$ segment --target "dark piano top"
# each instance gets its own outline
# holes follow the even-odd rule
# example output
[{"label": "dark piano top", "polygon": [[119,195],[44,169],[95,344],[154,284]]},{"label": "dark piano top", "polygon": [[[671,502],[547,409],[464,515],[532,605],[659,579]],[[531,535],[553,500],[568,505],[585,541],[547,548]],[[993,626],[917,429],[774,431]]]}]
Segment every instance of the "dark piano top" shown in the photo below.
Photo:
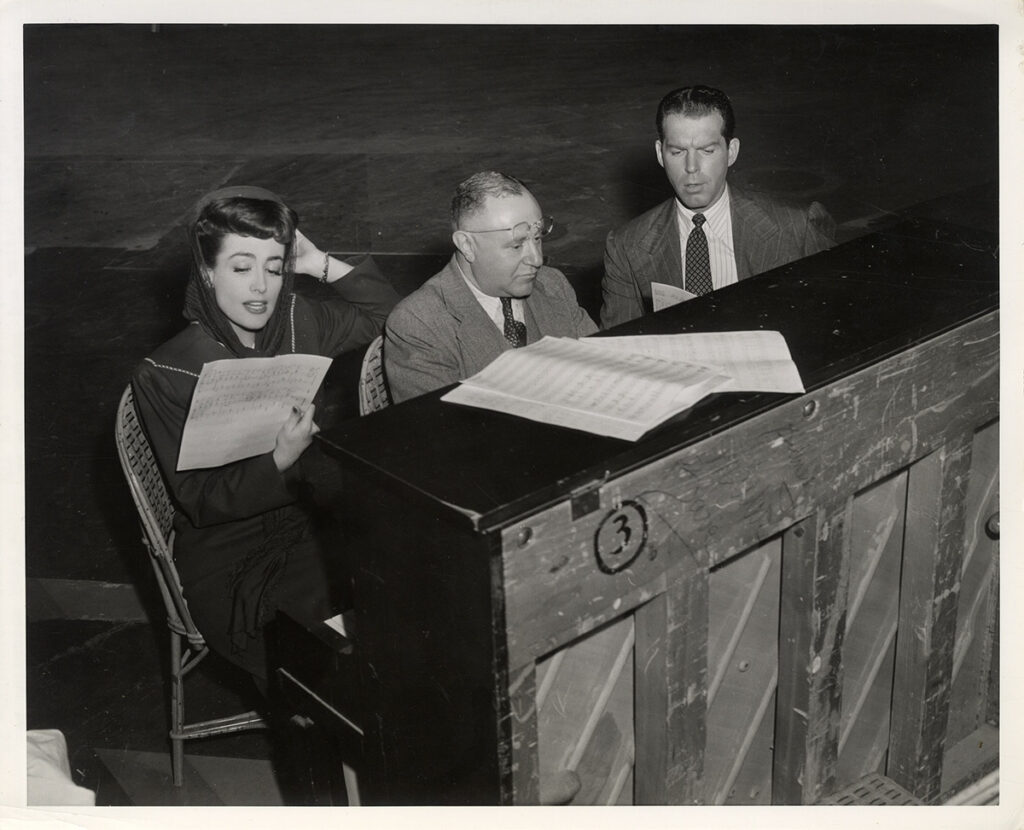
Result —
[{"label": "dark piano top", "polygon": [[[981,230],[912,218],[883,231],[850,241],[828,251],[598,334],[651,334],[771,328],[783,332],[808,393],[998,307],[998,244],[995,235]],[[795,396],[760,393],[716,393],[633,443],[539,423],[496,412],[440,402],[441,390],[366,417],[345,421],[320,433],[328,451],[361,476],[384,476],[411,497],[432,500],[455,519],[482,531],[501,527],[538,510],[591,483],[615,477],[725,429]]]}]

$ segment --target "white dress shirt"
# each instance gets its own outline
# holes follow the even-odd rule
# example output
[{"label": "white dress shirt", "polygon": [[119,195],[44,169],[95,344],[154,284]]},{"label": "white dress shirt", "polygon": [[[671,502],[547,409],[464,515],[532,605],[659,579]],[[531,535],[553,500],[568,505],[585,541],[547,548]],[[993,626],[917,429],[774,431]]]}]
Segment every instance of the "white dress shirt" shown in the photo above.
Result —
[{"label": "white dress shirt", "polygon": [[[504,332],[505,321],[499,297],[484,294],[467,276],[456,259],[456,266],[465,282],[481,306],[492,320],[500,331]],[[523,306],[523,300],[519,298],[512,298],[512,312],[515,320],[525,324],[525,316]]]},{"label": "white dress shirt", "polygon": [[693,211],[687,208],[677,199],[676,203],[681,252],[682,270],[685,285],[687,239],[693,227],[692,216],[698,212],[703,213],[706,219],[703,227],[707,238],[713,288],[718,289],[738,281],[733,241],[729,190],[727,185],[720,199],[713,205],[705,210]]}]

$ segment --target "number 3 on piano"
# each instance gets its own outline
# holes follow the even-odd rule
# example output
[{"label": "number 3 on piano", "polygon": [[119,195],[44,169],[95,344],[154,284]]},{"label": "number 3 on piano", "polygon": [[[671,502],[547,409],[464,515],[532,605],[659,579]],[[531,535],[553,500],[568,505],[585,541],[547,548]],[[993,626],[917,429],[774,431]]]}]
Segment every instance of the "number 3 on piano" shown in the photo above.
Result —
[{"label": "number 3 on piano", "polygon": [[620,507],[612,510],[602,520],[595,533],[594,542],[594,550],[598,566],[602,572],[612,574],[622,571],[635,561],[646,545],[648,529],[646,513],[642,505],[635,501],[630,500],[622,503]]}]

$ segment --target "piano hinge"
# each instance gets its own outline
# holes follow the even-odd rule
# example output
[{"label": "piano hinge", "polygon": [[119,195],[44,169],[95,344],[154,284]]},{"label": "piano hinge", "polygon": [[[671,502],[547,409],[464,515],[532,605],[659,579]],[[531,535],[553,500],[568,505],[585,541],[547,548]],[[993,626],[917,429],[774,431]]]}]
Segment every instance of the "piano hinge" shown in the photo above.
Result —
[{"label": "piano hinge", "polygon": [[604,481],[594,481],[570,493],[571,517],[574,521],[598,509],[600,505],[600,487]]}]

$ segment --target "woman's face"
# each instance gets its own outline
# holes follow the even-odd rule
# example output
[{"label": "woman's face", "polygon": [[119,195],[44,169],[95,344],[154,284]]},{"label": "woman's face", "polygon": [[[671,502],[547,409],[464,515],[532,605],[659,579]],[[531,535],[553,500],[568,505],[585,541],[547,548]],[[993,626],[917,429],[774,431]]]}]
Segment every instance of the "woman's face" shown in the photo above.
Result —
[{"label": "woman's face", "polygon": [[255,345],[256,332],[264,328],[276,306],[283,282],[285,246],[272,238],[264,239],[228,233],[223,239],[212,269],[207,269],[206,274],[212,285],[218,306],[227,317],[243,345],[250,347]]}]

